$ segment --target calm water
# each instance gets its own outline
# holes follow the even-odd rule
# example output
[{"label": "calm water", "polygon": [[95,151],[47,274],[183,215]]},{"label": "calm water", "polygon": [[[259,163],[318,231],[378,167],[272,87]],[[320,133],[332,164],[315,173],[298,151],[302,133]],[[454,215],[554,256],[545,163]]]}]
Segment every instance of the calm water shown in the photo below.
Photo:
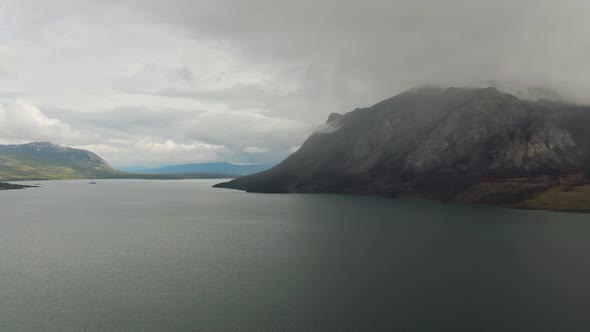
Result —
[{"label": "calm water", "polygon": [[334,195],[259,195],[209,188],[216,181],[119,181],[89,185],[87,181],[44,182],[44,188],[0,192],[0,331],[169,330],[255,331],[260,330],[342,330],[397,329],[405,331],[472,330],[590,330],[590,215],[517,211],[485,207],[454,206],[428,202]]}]

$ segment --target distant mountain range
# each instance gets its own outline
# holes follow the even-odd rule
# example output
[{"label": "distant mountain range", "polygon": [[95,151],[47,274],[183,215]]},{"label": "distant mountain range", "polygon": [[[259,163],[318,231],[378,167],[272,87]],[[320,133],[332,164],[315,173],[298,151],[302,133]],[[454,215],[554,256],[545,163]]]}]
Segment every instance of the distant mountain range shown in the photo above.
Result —
[{"label": "distant mountain range", "polygon": [[590,107],[585,107],[547,101],[527,101],[493,88],[420,88],[413,89],[368,108],[358,109],[345,114],[332,114],[324,126],[309,137],[299,150],[270,170],[217,185],[217,187],[238,189],[254,192],[334,193],[371,194],[399,197],[413,197],[465,203],[479,203],[524,208],[539,208],[561,210],[590,211],[590,183],[587,178],[590,167]]},{"label": "distant mountain range", "polygon": [[266,164],[261,164],[241,165],[224,162],[218,163],[198,163],[178,165],[162,166],[153,168],[141,166],[136,166],[116,167],[121,171],[136,173],[151,174],[188,174],[192,173],[215,174],[221,173],[225,174],[248,175],[264,171],[270,169],[274,165]]},{"label": "distant mountain range", "polygon": [[[240,175],[236,172],[202,172],[186,169],[179,173],[171,172],[161,173],[141,174],[121,171],[114,168],[106,161],[96,154],[90,151],[60,146],[49,142],[36,142],[20,145],[0,145],[0,181],[37,180],[80,179],[169,179],[234,178]],[[0,183],[0,189],[15,189],[19,186]]]}]

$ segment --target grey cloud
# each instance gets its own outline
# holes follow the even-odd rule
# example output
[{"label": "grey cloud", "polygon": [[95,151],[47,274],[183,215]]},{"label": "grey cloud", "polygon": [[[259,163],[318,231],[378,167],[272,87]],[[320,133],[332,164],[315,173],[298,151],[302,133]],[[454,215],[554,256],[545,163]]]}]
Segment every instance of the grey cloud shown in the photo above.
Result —
[{"label": "grey cloud", "polygon": [[[170,140],[179,145],[189,145],[199,142],[216,146],[223,146],[228,149],[216,151],[221,159],[237,162],[260,163],[276,162],[290,154],[290,147],[301,142],[313,129],[304,123],[288,119],[267,116],[263,114],[240,111],[210,112],[201,110],[187,111],[171,109],[158,109],[135,106],[85,112],[69,109],[61,109],[49,107],[43,108],[48,116],[62,120],[78,131],[88,134],[83,138],[77,137],[76,142],[70,141],[66,143],[90,147],[94,146],[106,152],[108,157],[110,152],[117,158],[114,162],[120,164],[127,163],[126,159],[140,160],[137,156],[131,154],[126,157],[119,151],[128,151],[134,147],[140,146],[145,150],[148,142],[163,143]],[[264,146],[253,153],[251,147]],[[197,156],[193,156],[193,161],[202,160]],[[137,141],[145,143],[137,146]]]},{"label": "grey cloud", "polygon": [[[512,0],[488,1],[458,0],[399,0],[387,1],[323,0],[282,1],[262,0],[247,1],[229,0],[212,2],[181,0],[172,0],[173,4],[153,1],[148,4],[141,2],[141,8],[155,20],[183,26],[199,38],[217,38],[227,41],[240,56],[256,61],[294,61],[312,64],[324,68],[334,68],[340,79],[358,81],[360,95],[355,96],[357,103],[367,105],[410,87],[426,83],[449,85],[481,84],[489,81],[508,82],[519,87],[546,86],[572,98],[583,99],[590,85],[587,79],[590,69],[586,64],[590,51],[586,33],[590,28],[586,13],[590,10],[590,3],[583,1]],[[331,92],[347,100],[346,91],[339,87],[335,78],[336,85]]]},{"label": "grey cloud", "polygon": [[18,74],[15,73],[10,71],[0,69],[0,79],[13,79],[18,77]]},{"label": "grey cloud", "polygon": [[297,1],[241,0],[196,1],[192,0],[58,0],[42,2],[33,0],[6,0],[0,12],[0,87],[6,98],[27,98],[51,119],[57,119],[73,129],[68,144],[100,147],[121,161],[138,159],[148,151],[165,151],[169,158],[187,156],[182,151],[202,152],[195,160],[217,158],[240,162],[276,162],[285,156],[333,112],[341,113],[370,105],[416,85],[431,84],[460,86],[471,85],[494,85],[527,98],[545,98],[584,103],[590,102],[590,68],[587,64],[590,48],[586,35],[590,28],[590,2],[578,0],[551,1],[547,0],[301,0]]},{"label": "grey cloud", "polygon": [[120,107],[87,112],[82,112],[78,110],[57,108],[48,106],[42,107],[46,114],[59,118],[67,118],[68,122],[81,127],[94,127],[107,128],[129,132],[144,131],[154,127],[165,128],[173,127],[179,123],[192,121],[200,115],[204,114],[205,111],[194,110],[190,111],[184,111],[173,109],[156,109],[147,107],[135,106]]},{"label": "grey cloud", "polygon": [[267,88],[256,85],[248,84],[241,84],[227,88],[207,89],[171,88],[165,88],[155,91],[147,91],[123,89],[127,93],[145,94],[164,97],[179,98],[184,98],[226,104],[234,108],[265,108],[273,99],[281,97],[280,92]]},{"label": "grey cloud", "polygon": [[193,72],[188,68],[187,67],[183,67],[174,72],[172,76],[171,74],[171,79],[174,81],[179,81],[186,84],[190,85],[194,85],[195,83],[195,76]]}]

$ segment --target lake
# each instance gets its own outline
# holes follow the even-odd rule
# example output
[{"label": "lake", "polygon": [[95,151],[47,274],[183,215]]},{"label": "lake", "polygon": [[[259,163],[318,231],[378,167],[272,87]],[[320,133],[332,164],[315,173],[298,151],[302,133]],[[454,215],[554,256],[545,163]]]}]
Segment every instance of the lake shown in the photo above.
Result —
[{"label": "lake", "polygon": [[158,331],[375,330],[432,331],[457,330],[590,330],[590,215],[512,210],[490,207],[450,205],[435,202],[338,195],[286,195],[254,194],[211,188],[218,180],[154,181],[130,180],[98,180],[95,186],[86,181],[45,181],[42,188],[0,192],[0,331],[70,331],[95,330]]}]

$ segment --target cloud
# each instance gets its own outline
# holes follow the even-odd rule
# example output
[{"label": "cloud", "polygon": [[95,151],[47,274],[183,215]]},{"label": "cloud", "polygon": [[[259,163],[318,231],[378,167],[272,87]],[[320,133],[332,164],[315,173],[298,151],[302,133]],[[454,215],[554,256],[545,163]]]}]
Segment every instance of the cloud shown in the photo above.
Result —
[{"label": "cloud", "polygon": [[340,125],[332,123],[328,123],[321,125],[313,132],[316,134],[330,134],[335,132],[339,130],[340,129]]},{"label": "cloud", "polygon": [[266,153],[270,151],[270,149],[261,147],[251,146],[250,147],[246,147],[241,150],[247,153],[251,153],[255,154]]},{"label": "cloud", "polygon": [[[353,87],[363,94],[352,95],[360,105],[368,105],[412,86],[430,83],[449,85],[485,84],[490,81],[508,83],[522,87],[546,86],[574,99],[588,99],[586,92],[590,87],[587,78],[590,74],[586,61],[590,54],[590,47],[586,41],[586,33],[590,28],[586,13],[590,10],[590,3],[586,1],[510,0],[487,1],[459,0],[402,0],[382,1],[328,0],[316,1],[278,2],[270,0],[254,0],[247,3],[237,0],[226,0],[211,2],[196,2],[188,0],[173,0],[174,5],[153,0],[136,7],[155,20],[183,27],[197,38],[219,39],[230,45],[236,53],[245,59],[276,64],[285,68],[285,64],[304,63],[326,72],[335,71],[331,87],[324,87],[325,91],[347,100],[346,91]],[[339,82],[356,82],[351,86],[339,86]],[[301,83],[314,83],[309,80]]]},{"label": "cloud", "polygon": [[[78,136],[66,143],[95,150],[113,164],[118,165],[143,164],[156,165],[160,163],[169,164],[173,162],[229,161],[241,163],[271,163],[284,158],[290,153],[290,147],[302,141],[311,131],[312,127],[294,120],[267,116],[253,111],[218,110],[214,111],[193,110],[164,109],[139,106],[81,112],[74,109],[48,108],[46,112],[55,118],[68,119],[68,123],[80,133],[86,133],[83,137]],[[262,146],[258,143],[269,140]]]},{"label": "cloud", "polygon": [[[134,107],[93,112],[86,114],[71,110],[55,109],[51,112],[70,119],[75,126],[74,129],[57,117],[48,116],[37,107],[24,100],[17,100],[13,102],[0,105],[0,142],[5,143],[19,143],[31,141],[49,141],[94,151],[112,163],[118,165],[156,165],[176,163],[225,161],[264,162],[273,161],[275,157],[258,159],[244,156],[266,154],[272,150],[268,148],[252,146],[245,148],[232,146],[233,138],[232,132],[223,128],[248,129],[253,137],[272,134],[274,129],[282,130],[279,119],[268,118],[258,114],[247,115],[240,112],[237,117],[230,114],[220,115],[216,113],[211,114],[201,111],[157,110]],[[238,123],[251,123],[247,128],[240,127]],[[156,123],[161,127],[157,130],[153,130]],[[255,137],[244,141],[256,142]],[[287,120],[285,127],[293,127]]]},{"label": "cloud", "polygon": [[100,144],[80,145],[76,147],[93,151],[97,153],[108,160],[113,160],[115,165],[160,165],[174,163],[205,162],[217,161],[223,158],[229,152],[225,146],[193,141],[194,142],[179,143],[172,140],[158,141],[151,141],[143,140],[131,141],[108,142],[108,144]]},{"label": "cloud", "polygon": [[[52,140],[58,143],[95,148],[114,164],[153,163],[168,159],[181,161],[226,160],[242,163],[277,162],[286,156],[334,112],[342,113],[370,105],[417,85],[494,85],[528,98],[546,98],[590,104],[590,68],[587,63],[590,53],[586,32],[590,30],[590,1],[502,0],[493,1],[475,0],[302,0],[298,1],[242,0],[197,1],[189,0],[58,0],[42,2],[33,0],[4,0],[0,12],[0,93],[3,101],[17,96],[38,106],[17,106],[14,102],[1,106],[0,141]],[[328,133],[338,129],[332,126],[322,126],[315,132]],[[253,153],[246,148],[269,149],[264,153]]]},{"label": "cloud", "polygon": [[70,138],[72,135],[72,129],[66,124],[57,119],[46,116],[41,110],[25,100],[20,99],[13,102],[4,104],[0,104],[0,128],[1,138],[3,141],[16,142],[35,140],[49,140],[58,143]]}]

